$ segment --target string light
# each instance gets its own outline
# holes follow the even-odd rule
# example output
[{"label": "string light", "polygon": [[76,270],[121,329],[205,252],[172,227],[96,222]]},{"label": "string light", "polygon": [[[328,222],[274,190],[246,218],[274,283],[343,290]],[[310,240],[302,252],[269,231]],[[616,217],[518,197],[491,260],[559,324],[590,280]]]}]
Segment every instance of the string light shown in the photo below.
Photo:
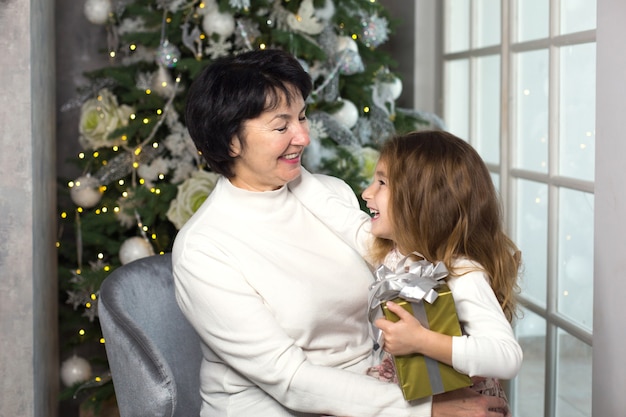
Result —
[{"label": "string light", "polygon": [[84,336],[86,333],[87,332],[83,329],[80,329],[78,332],[80,336]]},{"label": "string light", "polygon": [[101,340],[99,340],[101,344],[105,344],[105,338],[103,337],[101,338],[99,339]]}]

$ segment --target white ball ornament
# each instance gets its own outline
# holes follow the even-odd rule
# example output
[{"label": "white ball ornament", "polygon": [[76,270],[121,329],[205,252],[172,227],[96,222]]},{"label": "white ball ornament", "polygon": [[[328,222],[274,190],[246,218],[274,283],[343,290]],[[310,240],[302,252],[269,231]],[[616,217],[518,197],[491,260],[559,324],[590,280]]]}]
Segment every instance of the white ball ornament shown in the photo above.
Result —
[{"label": "white ball ornament", "polygon": [[342,99],[342,106],[335,112],[331,116],[348,128],[352,128],[356,124],[358,120],[359,114],[358,110],[354,103],[349,100]]},{"label": "white ball ornament", "polygon": [[393,81],[381,83],[383,84],[383,88],[387,89],[389,91],[389,95],[394,99],[392,100],[397,100],[400,96],[402,92],[403,84],[402,86],[402,82],[399,78],[395,77]]},{"label": "white ball ornament", "polygon": [[138,259],[154,255],[155,254],[152,246],[147,239],[137,236],[136,237],[132,237],[123,242],[120,248],[119,253],[120,262],[124,265]]},{"label": "white ball ornament", "polygon": [[347,49],[351,51],[358,52],[358,46],[355,40],[348,36],[341,36],[337,38],[336,52],[340,52]]},{"label": "white ball ornament", "polygon": [[94,178],[90,176],[81,176],[74,181],[74,185],[70,190],[70,198],[77,206],[85,208],[91,208],[95,206],[100,202],[102,195],[100,190],[98,181]]},{"label": "white ball ornament", "polygon": [[90,379],[92,375],[92,369],[90,363],[85,359],[74,354],[73,356],[67,359],[62,363],[60,371],[61,380],[65,386],[70,387],[78,383],[84,382]]},{"label": "white ball ornament", "polygon": [[216,33],[222,37],[226,37],[230,36],[234,32],[235,26],[235,21],[234,16],[228,13],[213,12],[205,15],[203,19],[202,26],[205,33],[210,34]]},{"label": "white ball ornament", "polygon": [[88,21],[94,24],[102,25],[108,22],[110,14],[112,13],[112,5],[111,0],[86,0],[84,7],[84,13]]}]

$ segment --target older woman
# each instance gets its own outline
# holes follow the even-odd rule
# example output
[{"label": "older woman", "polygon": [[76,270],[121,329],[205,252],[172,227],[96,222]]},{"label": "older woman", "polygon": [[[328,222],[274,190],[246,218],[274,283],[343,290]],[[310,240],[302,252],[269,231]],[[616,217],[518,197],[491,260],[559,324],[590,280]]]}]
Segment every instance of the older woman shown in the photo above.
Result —
[{"label": "older woman", "polygon": [[[369,416],[431,416],[431,400],[407,403],[397,386],[379,381],[363,374],[374,361],[366,316],[367,290],[373,278],[361,256],[323,224],[297,200],[286,184],[300,176],[302,154],[309,141],[305,99],[313,88],[309,76],[292,56],[279,50],[250,52],[218,60],[203,71],[191,87],[188,98],[186,120],[191,136],[212,170],[222,175],[209,198],[178,234],[172,251],[177,299],[182,311],[200,335],[204,356],[200,371],[203,416],[269,417],[314,415]],[[432,405],[433,415],[490,415],[487,408],[501,406],[498,398],[478,397],[461,398],[456,396]],[[341,198],[358,207],[356,197],[345,183],[332,177],[318,177]]]}]

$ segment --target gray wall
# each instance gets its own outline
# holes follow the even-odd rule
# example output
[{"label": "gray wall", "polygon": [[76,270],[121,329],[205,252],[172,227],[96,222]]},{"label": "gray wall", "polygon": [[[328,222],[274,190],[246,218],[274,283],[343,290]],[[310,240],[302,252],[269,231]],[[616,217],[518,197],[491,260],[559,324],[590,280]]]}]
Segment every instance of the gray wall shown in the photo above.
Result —
[{"label": "gray wall", "polygon": [[622,394],[626,383],[626,356],[623,352],[626,341],[623,326],[626,308],[626,224],[624,220],[626,213],[626,168],[623,161],[626,150],[626,120],[623,115],[626,92],[626,56],[623,52],[623,47],[626,42],[626,30],[624,23],[626,12],[626,2],[613,0],[598,0],[597,27],[597,89],[596,134],[595,243],[594,296],[593,375],[592,410],[594,416],[623,416],[626,409],[626,396]]},{"label": "gray wall", "polygon": [[56,199],[55,140],[54,0],[0,0],[0,26],[3,30],[0,39],[0,49],[3,61],[0,67],[0,210],[0,268],[2,272],[0,292],[0,416],[56,416],[58,379],[57,318],[57,289],[55,239],[55,203]]}]

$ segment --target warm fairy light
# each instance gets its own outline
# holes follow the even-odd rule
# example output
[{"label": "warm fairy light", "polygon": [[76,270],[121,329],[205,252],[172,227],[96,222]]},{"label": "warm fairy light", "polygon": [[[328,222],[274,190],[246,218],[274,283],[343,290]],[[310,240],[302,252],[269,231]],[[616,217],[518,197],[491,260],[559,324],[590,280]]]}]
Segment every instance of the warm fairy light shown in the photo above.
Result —
[{"label": "warm fairy light", "polygon": [[300,22],[302,21],[302,17],[300,15],[296,15],[296,19],[299,23]]},{"label": "warm fairy light", "polygon": [[102,193],[103,193],[107,190],[107,186],[106,185],[102,185],[99,187],[99,191]]},{"label": "warm fairy light", "polygon": [[117,207],[114,207],[113,211],[115,212],[113,213],[118,213],[120,212],[120,208],[116,206]]},{"label": "warm fairy light", "polygon": [[124,179],[120,179],[118,182],[119,185],[121,186],[125,184],[125,183]]},{"label": "warm fairy light", "polygon": [[143,121],[144,124],[148,124],[150,122],[149,118],[144,118]]},{"label": "warm fairy light", "polygon": [[153,186],[150,190],[151,193],[155,193],[156,190]]},{"label": "warm fairy light", "polygon": [[105,338],[100,338],[100,342],[101,344],[105,344]]},{"label": "warm fairy light", "polygon": [[97,382],[101,382],[102,379],[98,376],[93,379]]},{"label": "warm fairy light", "polygon": [[[136,116],[137,115],[133,113],[134,114],[132,114],[128,117],[132,120],[135,120]],[[122,139],[124,140],[124,136]]]},{"label": "warm fairy light", "polygon": [[139,163],[137,162],[133,162],[133,164],[132,164],[134,169],[137,169],[139,167]]},{"label": "warm fairy light", "polygon": [[80,336],[84,336],[86,333],[87,332],[83,329],[80,329],[78,332]]},{"label": "warm fairy light", "polygon": [[67,218],[67,214],[66,212],[62,212],[60,215],[60,217],[64,219]]},{"label": "warm fairy light", "polygon": [[80,269],[76,269],[75,272],[75,274],[80,275],[81,275],[82,271]]},{"label": "warm fairy light", "polygon": [[202,40],[206,39],[206,36],[203,32],[200,36],[201,41]]},{"label": "warm fairy light", "polygon": [[131,51],[135,51],[137,49],[137,45],[135,44],[131,44],[130,43],[129,48]]},{"label": "warm fairy light", "polygon": [[110,51],[110,52],[109,54],[111,58],[115,58],[116,54],[115,51]]},{"label": "warm fairy light", "polygon": [[138,148],[135,148],[134,153],[137,157],[142,151],[140,147],[137,147]]},{"label": "warm fairy light", "polygon": [[99,157],[99,153],[98,151],[94,151],[93,156],[94,158],[98,158]]},{"label": "warm fairy light", "polygon": [[100,209],[96,209],[95,212],[96,216],[97,215],[101,214],[101,210]]},{"label": "warm fairy light", "polygon": [[177,83],[181,82],[181,77],[179,76],[177,76],[175,80]]},{"label": "warm fairy light", "polygon": [[96,294],[95,293],[91,293],[90,296],[91,299],[95,301],[97,298]]},{"label": "warm fairy light", "polygon": [[61,245],[60,242],[57,241],[55,244],[56,248],[60,248]]},{"label": "warm fairy light", "polygon": [[[127,141],[128,139],[127,135],[122,135],[121,138],[122,141]],[[132,115],[130,117],[133,121],[135,117],[136,116]]]},{"label": "warm fairy light", "polygon": [[68,183],[68,187],[71,188],[73,188],[76,184],[75,185],[74,181],[69,181]]},{"label": "warm fairy light", "polygon": [[154,232],[151,236],[152,239],[155,240],[157,239],[157,236]]},{"label": "warm fairy light", "polygon": [[162,81],[161,86],[164,88],[166,88],[168,84],[167,81]]},{"label": "warm fairy light", "polygon": [[139,182],[142,186],[143,185],[145,184],[145,179],[141,178],[140,177]]},{"label": "warm fairy light", "polygon": [[157,109],[156,111],[157,115],[161,115],[163,111],[161,110],[163,109]]},{"label": "warm fairy light", "polygon": [[167,23],[171,23],[172,20],[171,17],[167,17],[166,21]]},{"label": "warm fairy light", "polygon": [[105,213],[109,212],[108,211],[108,207],[104,206],[102,208],[102,212]]},{"label": "warm fairy light", "polygon": [[159,146],[158,142],[153,142],[152,147],[155,149],[157,149]]},{"label": "warm fairy light", "polygon": [[126,191],[122,192],[122,197],[126,198],[127,196],[128,198],[128,193],[129,192]]},{"label": "warm fairy light", "polygon": [[78,155],[79,160],[80,159],[84,159],[85,158],[85,154],[82,152],[81,151]]},{"label": "warm fairy light", "polygon": [[85,303],[85,308],[90,309],[92,305],[90,302],[86,302],[88,303]]},{"label": "warm fairy light", "polygon": [[110,271],[110,267],[109,265],[105,265],[103,268],[104,271],[106,272]]},{"label": "warm fairy light", "polygon": [[366,113],[369,113],[370,109],[369,106],[364,106],[363,110],[365,114]]},{"label": "warm fairy light", "polygon": [[152,91],[150,90],[152,89],[146,89],[145,92],[145,94],[150,95]]},{"label": "warm fairy light", "polygon": [[353,40],[357,40],[358,39],[358,35],[356,34],[352,34],[351,37]]},{"label": "warm fairy light", "polygon": [[262,50],[266,49],[266,45],[263,43],[262,42],[259,46],[260,49]]},{"label": "warm fairy light", "polygon": [[200,9],[204,9],[205,7],[205,3],[203,2],[201,2],[198,7]]},{"label": "warm fairy light", "polygon": [[165,175],[164,174],[160,174],[159,173],[158,178],[161,180],[165,179]]},{"label": "warm fairy light", "polygon": [[80,214],[81,213],[84,211],[82,207],[78,207],[77,210]]},{"label": "warm fairy light", "polygon": [[116,152],[120,149],[119,148],[117,145],[114,145],[112,148],[113,151]]},{"label": "warm fairy light", "polygon": [[148,231],[148,227],[147,226],[143,226],[142,229],[145,233],[146,232]]}]

